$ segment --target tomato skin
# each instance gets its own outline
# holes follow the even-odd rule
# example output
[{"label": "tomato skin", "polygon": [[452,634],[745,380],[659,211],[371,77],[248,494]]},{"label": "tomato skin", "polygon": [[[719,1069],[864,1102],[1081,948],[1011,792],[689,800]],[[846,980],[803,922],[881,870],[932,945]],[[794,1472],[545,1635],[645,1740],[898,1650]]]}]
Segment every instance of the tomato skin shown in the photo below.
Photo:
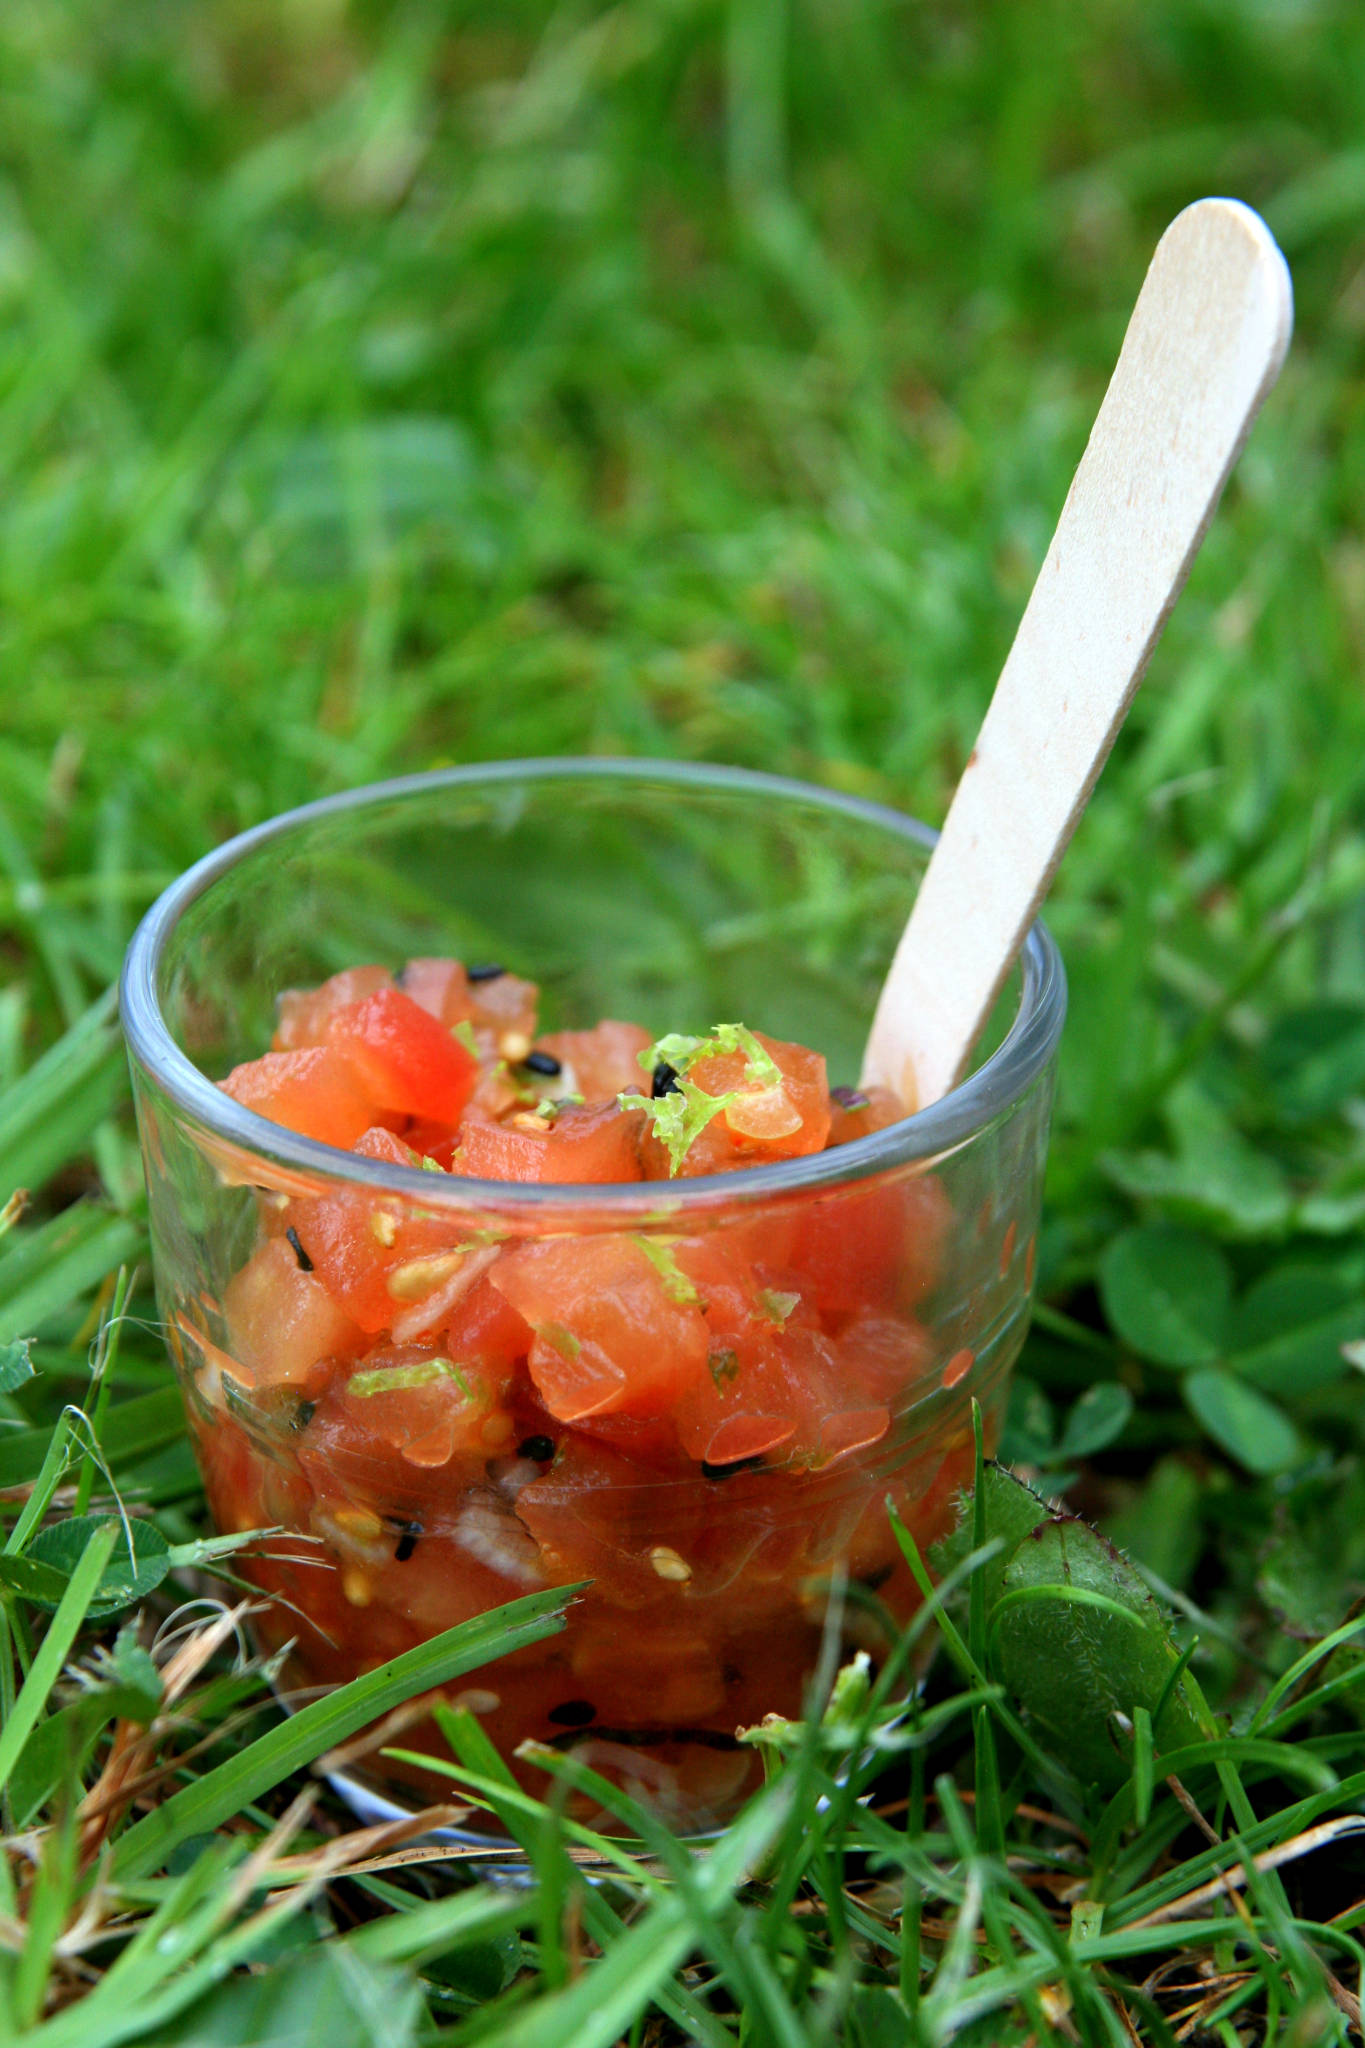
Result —
[{"label": "tomato skin", "polygon": [[638,1118],[620,1110],[614,1101],[608,1104],[566,1107],[547,1123],[528,1115],[523,1123],[508,1124],[470,1120],[463,1126],[452,1160],[452,1171],[477,1178],[519,1182],[561,1183],[621,1183],[641,1180]]},{"label": "tomato skin", "polygon": [[387,1112],[430,1119],[441,1124],[455,1125],[470,1096],[480,1071],[476,1056],[413,1000],[395,988],[381,988],[359,1001],[337,1009],[326,1021],[327,1042],[345,1052],[364,1079],[375,1101]]},{"label": "tomato skin", "polygon": [[305,1137],[348,1150],[376,1120],[379,1105],[345,1053],[332,1045],[266,1053],[257,1060],[237,1066],[218,1086],[246,1108]]}]

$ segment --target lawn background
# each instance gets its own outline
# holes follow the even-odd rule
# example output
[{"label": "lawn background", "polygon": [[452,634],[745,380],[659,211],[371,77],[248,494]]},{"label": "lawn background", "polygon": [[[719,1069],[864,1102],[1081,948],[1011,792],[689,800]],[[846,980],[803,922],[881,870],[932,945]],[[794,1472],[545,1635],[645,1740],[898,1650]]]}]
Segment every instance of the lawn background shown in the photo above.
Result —
[{"label": "lawn background", "polygon": [[[1365,746],[1362,338],[1365,334],[1365,13],[1342,0],[888,6],[844,0],[623,0],[616,6],[341,5],[341,0],[64,0],[6,7],[0,25],[0,1089],[1,1168],[37,1196],[0,1260],[0,1338],[32,1338],[40,1375],[1,1396],[13,1421],[42,1422],[84,1391],[94,1295],[141,1247],[140,1176],[107,1024],[98,1017],[36,1087],[24,1076],[113,979],[133,923],[162,884],[224,835],[307,798],[397,771],[532,752],[663,754],[762,765],[941,818],[1080,452],[1153,245],[1192,197],[1231,192],[1265,211],[1296,280],[1297,338],[1049,905],[1072,980],[1035,1329],[1007,1447],[1120,1537],[1202,1633],[1192,1669],[1221,1707],[1244,1714],[1306,1640],[1348,1618],[1365,1574],[1358,1340],[1365,1339]],[[872,2026],[839,1970],[806,1978],[781,1952],[795,2035],[750,1999],[745,2040],[817,2040]],[[1326,1880],[1264,1908],[1325,1919],[1365,1891],[1347,1844]],[[170,1450],[147,1487],[173,1541],[194,1537],[193,1482]],[[1306,1961],[1276,2008],[1269,1963],[1251,1988],[1266,2009],[1347,2024]],[[115,1395],[152,1392],[165,1374],[152,1336],[127,1333]],[[1356,1723],[1348,1685],[1300,1731],[1348,1759]],[[1080,2038],[1108,2039],[1099,2001],[1072,1987]],[[1098,1433],[1072,1405],[1095,1380],[1114,1386]],[[568,2041],[550,1968],[541,2039]],[[16,2014],[39,2017],[48,1981],[34,1964]],[[948,1998],[913,2024],[942,2039],[958,2025]],[[962,1843],[943,1849],[960,1905]]]}]

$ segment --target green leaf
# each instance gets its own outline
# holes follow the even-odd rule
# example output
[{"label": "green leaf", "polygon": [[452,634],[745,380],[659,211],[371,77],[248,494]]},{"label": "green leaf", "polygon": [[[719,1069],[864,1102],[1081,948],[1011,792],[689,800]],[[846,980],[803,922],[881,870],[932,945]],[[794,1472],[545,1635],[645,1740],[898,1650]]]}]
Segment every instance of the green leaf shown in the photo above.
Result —
[{"label": "green leaf", "polygon": [[1348,1098],[1365,1088],[1365,1009],[1351,1003],[1323,1002],[1287,1011],[1275,1020],[1260,1049],[1259,1060],[1277,1114],[1298,1121],[1310,1121],[1337,1111]]},{"label": "green leaf", "polygon": [[1209,1368],[1187,1373],[1181,1385],[1187,1405],[1212,1438],[1232,1458],[1254,1474],[1265,1475],[1283,1471],[1303,1461],[1308,1452],[1293,1424],[1279,1407],[1225,1369]]},{"label": "green leaf", "polygon": [[1117,1381],[1101,1381],[1086,1390],[1075,1403],[1067,1417],[1057,1446],[1056,1455],[1063,1463],[1088,1458],[1120,1437],[1132,1413],[1134,1400],[1128,1389]]},{"label": "green leaf", "polygon": [[[184,1407],[178,1388],[172,1385],[112,1406],[101,1428],[101,1447],[108,1462],[114,1467],[184,1438]],[[29,1483],[40,1466],[53,1433],[49,1426],[0,1434],[0,1487]]]},{"label": "green leaf", "polygon": [[1000,1460],[1007,1465],[1019,1462],[1041,1467],[1052,1459],[1055,1434],[1055,1419],[1050,1401],[1035,1381],[1023,1374],[1016,1374],[1010,1388],[1006,1418],[1000,1446]]},{"label": "green leaf", "polygon": [[[120,1518],[82,1516],[64,1520],[37,1531],[21,1559],[3,1560],[7,1564],[27,1562],[48,1568],[60,1576],[62,1587],[84,1553],[93,1532],[113,1522],[118,1530],[110,1559],[88,1609],[91,1619],[101,1618],[145,1598],[166,1576],[171,1564],[170,1545],[157,1527],[143,1518],[130,1521],[133,1541],[130,1554],[127,1530]],[[49,1597],[36,1594],[29,1596],[55,1605]]]},{"label": "green leaf", "polygon": [[[1001,1551],[979,1567],[988,1615],[1003,1591],[1005,1563],[1018,1545],[1051,1517],[1053,1512],[1046,1501],[998,1463],[987,1462],[983,1471],[982,1497],[985,1542],[999,1541]],[[930,1558],[937,1578],[944,1578],[971,1553],[975,1545],[975,1500],[964,1499],[957,1529],[930,1549]]]},{"label": "green leaf", "polygon": [[1288,1182],[1278,1161],[1247,1139],[1204,1091],[1189,1082],[1173,1090],[1165,1106],[1176,1156],[1154,1151],[1107,1153],[1100,1163],[1110,1179],[1136,1199],[1160,1203],[1172,1221],[1210,1228],[1221,1237],[1253,1239],[1283,1234],[1289,1223],[1293,1204]]},{"label": "green leaf", "polygon": [[1128,1229],[1109,1244],[1099,1264],[1099,1290],[1106,1315],[1119,1337],[1140,1355],[1156,1363],[1171,1366],[1202,1364],[1221,1355],[1232,1294],[1232,1271],[1222,1249],[1205,1237],[1173,1225],[1157,1224]]},{"label": "green leaf", "polygon": [[424,2010],[420,1987],[408,1971],[371,1960],[345,1943],[332,1941],[252,1976],[236,1976],[175,2018],[173,2040],[181,2048],[311,2048],[411,2048]]},{"label": "green leaf", "polygon": [[27,1340],[17,1339],[0,1344],[0,1393],[10,1393],[36,1376],[30,1353],[30,1345]]},{"label": "green leaf", "polygon": [[1229,1334],[1230,1362],[1240,1378],[1270,1393],[1304,1392],[1339,1381],[1350,1372],[1340,1346],[1365,1335],[1365,1306],[1356,1287],[1329,1268],[1285,1264],[1264,1275],[1251,1286],[1234,1310]]},{"label": "green leaf", "polygon": [[1200,1727],[1181,1685],[1166,1693],[1179,1658],[1156,1604],[1132,1565],[1090,1527],[1072,1517],[1045,1521],[1015,1548],[1003,1571],[1003,1591],[989,1618],[996,1670],[1025,1712],[1030,1726],[1083,1778],[1112,1789],[1129,1777],[1131,1754],[1118,1715],[1131,1722],[1138,1705],[1156,1717],[1154,1735],[1161,1751],[1199,1739]]},{"label": "green leaf", "polygon": [[1201,1509],[1204,1491],[1196,1472],[1181,1457],[1170,1455],[1159,1459],[1131,1501],[1109,1526],[1107,1533],[1120,1548],[1172,1587],[1183,1588],[1197,1564],[1203,1543]]}]

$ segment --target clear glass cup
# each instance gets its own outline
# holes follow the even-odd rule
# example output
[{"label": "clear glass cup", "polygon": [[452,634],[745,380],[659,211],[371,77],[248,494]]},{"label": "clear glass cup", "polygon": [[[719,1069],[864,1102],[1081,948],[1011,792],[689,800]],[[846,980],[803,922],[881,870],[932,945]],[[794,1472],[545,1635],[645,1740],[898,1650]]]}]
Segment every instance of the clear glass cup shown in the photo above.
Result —
[{"label": "clear glass cup", "polygon": [[[888,1495],[921,1545],[943,1533],[972,1464],[972,1396],[993,1439],[1028,1314],[1064,978],[1053,942],[1035,926],[980,1062],[962,1086],[921,1113],[811,1156],[700,1178],[576,1186],[470,1180],[332,1149],[255,1116],[213,1084],[270,1045],[278,995],[358,964],[440,956],[500,962],[541,985],[541,1030],[588,1028],[604,1017],[636,1019],[654,1035],[735,1020],[824,1052],[832,1082],[854,1083],[875,998],[933,841],[928,830],[887,809],[760,774],[658,763],[569,760],[482,765],[366,788],[280,817],[218,849],[167,890],[134,936],[121,991],[148,1182],[156,1285],[212,1512],[221,1529],[284,1528],[244,1568],[273,1603],[256,1625],[267,1644],[292,1642],[286,1684],[340,1683],[452,1624],[542,1585],[592,1580],[562,1635],[484,1669],[459,1695],[509,1759],[526,1737],[574,1750],[684,1829],[722,1824],[753,1784],[754,1756],[734,1736],[769,1712],[796,1714],[817,1656],[831,1577],[847,1572],[846,1634],[875,1653],[918,1599],[884,1511]],[[555,1418],[519,1360],[487,1391],[452,1301],[452,1272],[527,1257],[578,1302],[595,1289],[653,1328],[650,1370],[669,1374],[674,1346],[708,1366],[664,1413]],[[388,1291],[372,1327],[344,1340],[306,1248],[311,1237]],[[398,1343],[410,1364],[402,1402],[375,1367]],[[365,1782],[402,1794],[401,1774],[380,1762]],[[443,1750],[430,1723],[404,1732],[407,1746]]]}]

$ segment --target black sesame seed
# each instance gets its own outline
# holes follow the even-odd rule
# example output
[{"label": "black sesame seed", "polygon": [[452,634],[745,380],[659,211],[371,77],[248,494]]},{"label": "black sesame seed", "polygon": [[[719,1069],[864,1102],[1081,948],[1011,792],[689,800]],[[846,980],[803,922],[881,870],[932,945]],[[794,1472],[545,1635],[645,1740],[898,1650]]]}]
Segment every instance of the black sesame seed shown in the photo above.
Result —
[{"label": "black sesame seed", "polygon": [[830,1090],[831,1098],[847,1110],[861,1109],[870,1106],[870,1097],[856,1087],[848,1086],[837,1086]]},{"label": "black sesame seed", "polygon": [[527,1071],[547,1077],[557,1076],[563,1072],[561,1061],[551,1053],[538,1049],[534,1049],[527,1053],[520,1063]]},{"label": "black sesame seed", "polygon": [[285,1235],[294,1252],[299,1269],[306,1273],[314,1271],[314,1263],[302,1245],[296,1230],[292,1225],[286,1231]]},{"label": "black sesame seed", "polygon": [[301,1430],[307,1427],[316,1412],[316,1403],[309,1400],[299,1402],[292,1425],[295,1430]]},{"label": "black sesame seed", "polygon": [[653,1099],[658,1099],[671,1093],[680,1091],[680,1082],[677,1070],[665,1061],[660,1061],[653,1070],[651,1092]]},{"label": "black sesame seed", "polygon": [[703,1460],[701,1466],[703,1476],[710,1480],[722,1480],[743,1471],[761,1468],[765,1464],[761,1454],[727,1463],[718,1464]]},{"label": "black sesame seed", "polygon": [[548,1711],[548,1719],[559,1725],[569,1727],[584,1727],[596,1719],[596,1709],[589,1701],[579,1698],[563,1702]]},{"label": "black sesame seed", "polygon": [[549,1436],[541,1434],[528,1437],[518,1447],[518,1456],[539,1463],[546,1463],[553,1459],[555,1452],[554,1442]]},{"label": "black sesame seed", "polygon": [[494,980],[505,975],[507,971],[505,967],[497,963],[485,963],[467,966],[465,970],[467,983],[477,983]]},{"label": "black sesame seed", "polygon": [[423,1533],[422,1525],[414,1520],[405,1524],[394,1553],[396,1562],[407,1562],[415,1552],[418,1540]]}]

